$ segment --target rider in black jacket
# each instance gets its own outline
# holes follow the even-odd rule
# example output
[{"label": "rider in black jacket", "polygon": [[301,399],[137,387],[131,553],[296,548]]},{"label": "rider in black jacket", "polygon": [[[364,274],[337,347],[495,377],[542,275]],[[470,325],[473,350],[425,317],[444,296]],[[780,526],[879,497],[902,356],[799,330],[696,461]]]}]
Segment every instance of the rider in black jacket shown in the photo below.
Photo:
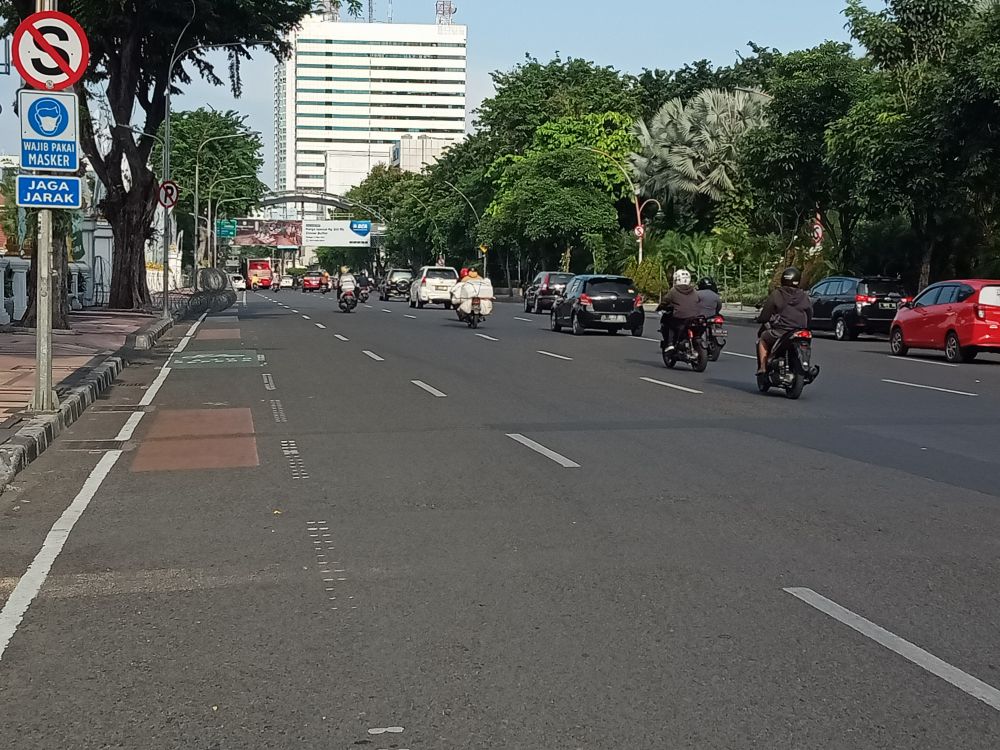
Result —
[{"label": "rider in black jacket", "polygon": [[794,330],[810,328],[812,317],[812,302],[808,295],[800,288],[802,277],[801,271],[794,267],[789,267],[782,273],[781,286],[772,291],[765,303],[757,322],[762,324],[759,334],[758,347],[758,374],[764,374],[767,369],[767,359],[771,349],[786,332]]}]

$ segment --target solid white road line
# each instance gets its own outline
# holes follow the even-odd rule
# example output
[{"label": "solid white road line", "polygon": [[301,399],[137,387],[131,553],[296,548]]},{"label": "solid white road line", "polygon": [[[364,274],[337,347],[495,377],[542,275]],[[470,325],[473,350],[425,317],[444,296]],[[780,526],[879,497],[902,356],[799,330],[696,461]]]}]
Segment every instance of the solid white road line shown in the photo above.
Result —
[{"label": "solid white road line", "polygon": [[515,317],[514,319],[523,322],[525,322],[529,323],[534,322],[532,320],[520,317]]},{"label": "solid white road line", "polygon": [[302,315],[303,319],[307,320],[311,320],[311,318],[310,317],[306,315]]},{"label": "solid white road line", "polygon": [[642,341],[656,343],[661,343],[661,339],[655,339],[647,337],[629,337],[637,341]]},{"label": "solid white road line", "polygon": [[494,341],[494,342],[499,341],[499,339],[483,334],[476,334],[476,336],[485,339],[485,340]]},{"label": "solid white road line", "polygon": [[560,360],[567,361],[573,361],[573,359],[569,357],[564,356],[545,351],[539,350],[538,349],[537,353],[544,356]]},{"label": "solid white road line", "polygon": [[[25,613],[43,585],[54,563],[69,537],[70,533],[123,453],[120,449],[105,453],[90,473],[74,499],[53,525],[44,540],[42,546],[0,610],[0,661],[22,620]],[[139,406],[149,406],[170,372],[169,368],[164,366],[140,402]],[[132,413],[116,436],[116,440],[129,440],[146,412]],[[184,338],[171,353],[171,357],[182,349],[182,344],[191,339],[207,316],[207,311],[190,327]]]},{"label": "solid white road line", "polygon": [[316,327],[320,329],[326,329],[326,326],[320,323],[315,323]]},{"label": "solid white road line", "polygon": [[959,365],[950,363],[924,359],[909,357],[891,356],[888,358],[895,360],[914,363],[918,363],[956,368]]},{"label": "solid white road line", "polygon": [[372,352],[368,350],[364,350],[362,353],[370,358],[375,361],[380,362],[384,361],[384,359]]},{"label": "solid white road line", "polygon": [[443,398],[447,397],[447,394],[419,380],[412,380],[411,383],[437,398]]},{"label": "solid white road line", "polygon": [[544,456],[557,463],[565,468],[580,468],[580,465],[573,461],[520,434],[507,434],[507,437]]},{"label": "solid white road line", "polygon": [[114,439],[118,441],[125,441],[131,439],[137,426],[144,416],[146,412],[140,411],[130,415],[121,429]]},{"label": "solid white road line", "polygon": [[123,453],[117,450],[105,453],[87,478],[78,494],[48,532],[40,550],[16,585],[0,612],[0,660],[30,605],[39,592],[73,528],[96,494],[102,484]]},{"label": "solid white road line", "polygon": [[335,338],[343,342],[348,342],[349,340],[348,338],[340,334],[335,334]]},{"label": "solid white road line", "polygon": [[1000,711],[1000,691],[988,684],[957,668],[919,647],[847,609],[807,588],[785,588],[784,591],[906,659],[995,709]]},{"label": "solid white road line", "polygon": [[703,395],[703,392],[701,391],[670,383],[646,377],[639,378],[646,382],[660,386],[696,395]]},{"label": "solid white road line", "polygon": [[907,382],[888,379],[882,379],[885,383],[903,386],[913,388],[969,397],[978,397],[979,394],[930,386],[911,383]]},{"label": "solid white road line", "polygon": [[403,317],[410,319],[417,319],[416,316],[408,314],[407,314]]},{"label": "solid white road line", "polygon": [[730,356],[748,359],[756,360],[758,358],[754,355],[752,355],[735,352],[723,351],[723,354]]}]

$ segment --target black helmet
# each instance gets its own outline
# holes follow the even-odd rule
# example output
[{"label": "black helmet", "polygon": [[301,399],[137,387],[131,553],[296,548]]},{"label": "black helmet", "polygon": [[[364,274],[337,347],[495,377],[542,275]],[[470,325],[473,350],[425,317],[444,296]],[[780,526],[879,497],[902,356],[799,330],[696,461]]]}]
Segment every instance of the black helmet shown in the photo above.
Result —
[{"label": "black helmet", "polygon": [[705,276],[698,281],[697,288],[702,291],[709,290],[718,293],[718,288],[714,278]]},{"label": "black helmet", "polygon": [[781,285],[784,286],[798,287],[801,285],[802,277],[802,273],[797,267],[788,267],[783,273],[781,279]]}]

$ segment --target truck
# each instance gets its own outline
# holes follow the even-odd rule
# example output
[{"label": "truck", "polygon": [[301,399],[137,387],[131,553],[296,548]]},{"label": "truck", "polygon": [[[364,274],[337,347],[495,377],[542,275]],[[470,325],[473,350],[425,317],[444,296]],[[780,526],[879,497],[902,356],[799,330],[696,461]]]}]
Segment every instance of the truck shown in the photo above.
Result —
[{"label": "truck", "polygon": [[272,283],[277,284],[278,280],[275,270],[273,258],[253,258],[244,260],[243,274],[247,280],[247,285],[254,290],[261,289],[271,289]]}]

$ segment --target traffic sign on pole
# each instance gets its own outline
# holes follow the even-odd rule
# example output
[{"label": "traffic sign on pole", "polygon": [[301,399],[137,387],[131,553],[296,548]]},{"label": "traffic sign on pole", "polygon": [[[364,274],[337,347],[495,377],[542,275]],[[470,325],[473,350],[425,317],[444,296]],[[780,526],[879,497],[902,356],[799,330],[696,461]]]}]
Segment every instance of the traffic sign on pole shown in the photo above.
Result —
[{"label": "traffic sign on pole", "polygon": [[177,184],[171,180],[166,180],[160,184],[158,192],[158,200],[161,206],[169,210],[176,206],[179,198],[179,188]]},{"label": "traffic sign on pole", "polygon": [[78,209],[82,207],[82,189],[81,178],[66,176],[18,175],[16,179],[17,196],[16,205],[20,207],[37,208]]},{"label": "traffic sign on pole", "polygon": [[78,22],[69,15],[56,11],[39,11],[26,18],[17,28],[13,37],[12,61],[23,79],[33,88],[51,91],[58,91],[72,86],[81,79],[89,63],[90,48],[86,34]]},{"label": "traffic sign on pole", "polygon": [[216,234],[219,239],[232,239],[236,237],[237,229],[237,222],[234,220],[218,220],[216,223]]},{"label": "traffic sign on pole", "polygon": [[642,225],[637,225],[634,230],[634,234],[637,239],[643,239],[645,235],[645,227]]},{"label": "traffic sign on pole", "polygon": [[68,92],[52,93],[22,89],[18,95],[21,132],[21,148],[20,165],[22,169],[55,172],[76,172],[79,168],[78,117],[78,99],[75,93]]}]

